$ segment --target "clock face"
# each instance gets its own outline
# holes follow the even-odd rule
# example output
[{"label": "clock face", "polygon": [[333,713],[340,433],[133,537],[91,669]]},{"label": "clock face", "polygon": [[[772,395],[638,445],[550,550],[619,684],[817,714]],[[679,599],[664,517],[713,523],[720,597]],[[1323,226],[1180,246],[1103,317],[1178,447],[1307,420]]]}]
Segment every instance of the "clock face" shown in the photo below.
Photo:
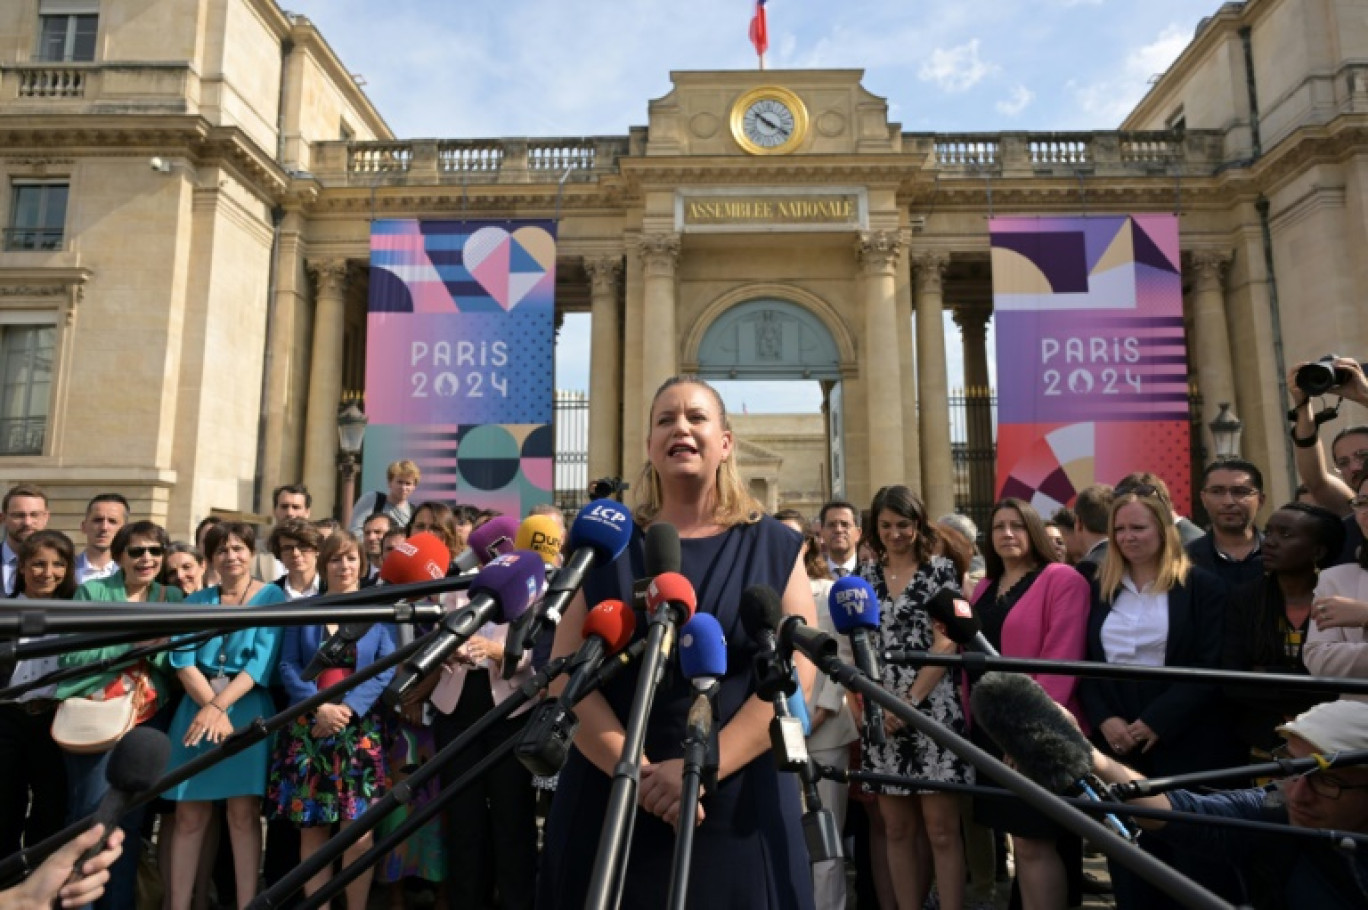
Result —
[{"label": "clock face", "polygon": [[788,106],[778,99],[766,98],[753,102],[745,111],[742,118],[743,133],[756,145],[765,149],[773,149],[789,142],[795,135],[797,125],[795,116]]},{"label": "clock face", "polygon": [[773,155],[791,152],[798,148],[805,139],[808,125],[808,115],[802,100],[793,92],[778,86],[766,86],[751,90],[737,99],[732,108],[731,127],[734,139],[746,152],[756,155]]}]

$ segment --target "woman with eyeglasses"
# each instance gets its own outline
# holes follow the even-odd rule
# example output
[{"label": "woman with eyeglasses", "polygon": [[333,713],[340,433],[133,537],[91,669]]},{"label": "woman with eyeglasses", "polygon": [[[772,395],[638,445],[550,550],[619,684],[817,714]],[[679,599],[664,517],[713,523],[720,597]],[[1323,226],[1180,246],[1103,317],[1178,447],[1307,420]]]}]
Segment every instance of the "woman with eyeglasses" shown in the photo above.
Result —
[{"label": "woman with eyeglasses", "polygon": [[[1233,590],[1228,605],[1222,667],[1228,670],[1305,675],[1309,672],[1304,660],[1305,641],[1310,630],[1314,592],[1320,571],[1333,564],[1343,545],[1344,533],[1342,522],[1333,512],[1318,506],[1293,501],[1277,509],[1266,522],[1261,547],[1262,568],[1266,574]],[[1276,728],[1290,718],[1334,696],[1316,693],[1297,694],[1263,686],[1225,685],[1223,691],[1230,708],[1234,732],[1242,747],[1249,749],[1251,761],[1267,761],[1271,750],[1283,742]]]},{"label": "woman with eyeglasses", "polygon": [[[1227,588],[1219,578],[1193,565],[1182,545],[1167,497],[1142,485],[1114,498],[1109,519],[1109,546],[1094,582],[1088,626],[1088,660],[1114,664],[1155,667],[1220,667]],[[1179,682],[1084,678],[1079,685],[1079,695],[1099,748],[1151,778],[1227,766],[1237,761],[1238,751],[1223,719],[1217,686]],[[1120,909],[1176,906],[1170,899],[1119,865],[1109,863]],[[1219,885],[1208,868],[1199,870],[1189,857],[1177,856],[1165,845],[1148,844],[1142,837],[1142,845],[1186,873]]]},{"label": "woman with eyeglasses", "polygon": [[[308,858],[325,845],[335,824],[345,828],[387,790],[389,785],[382,741],[383,721],[377,707],[378,698],[394,674],[391,668],[351,690],[337,704],[325,704],[300,717],[276,738],[270,767],[269,814],[300,829],[301,858]],[[323,642],[338,629],[337,623],[286,628],[279,665],[280,676],[293,704],[298,703],[385,657],[395,649],[390,625],[376,622],[358,641],[349,646],[340,667],[326,670],[314,681],[305,681],[301,675]],[[357,590],[368,568],[361,543],[348,531],[339,529],[327,538],[319,553],[329,592],[344,593]],[[369,869],[346,887],[348,907],[365,907],[372,875]],[[353,862],[372,845],[369,833],[344,853],[343,863]],[[330,869],[305,883],[305,895],[314,893],[330,879]]]},{"label": "woman with eyeglasses", "polygon": [[[77,589],[72,599],[104,602],[177,603],[183,600],[181,589],[158,582],[169,540],[164,529],[152,521],[137,521],[120,528],[111,543],[111,553],[120,570],[104,578],[89,580]],[[87,697],[95,693],[121,694],[145,680],[152,694],[138,715],[137,723],[166,729],[174,699],[179,693],[170,676],[167,651],[129,666],[58,684],[56,698]],[[70,793],[68,819],[72,822],[94,811],[109,788],[105,775],[110,754],[65,754]],[[96,907],[122,910],[133,907],[138,851],[125,851],[111,870],[110,885]],[[125,654],[134,648],[166,640],[160,637],[142,642],[63,654],[59,661],[62,667],[82,666]],[[146,809],[142,806],[125,815],[120,824],[132,844],[138,838]]]},{"label": "woman with eyeglasses", "polygon": [[[1357,678],[1368,678],[1368,601],[1368,543],[1359,547],[1356,562],[1334,566],[1321,572],[1316,588],[1311,617],[1314,626],[1308,636],[1304,654],[1306,665],[1312,675]],[[1350,501],[1353,516],[1358,528],[1368,536],[1368,469],[1354,477],[1355,494]],[[1366,696],[1348,696],[1367,701]]]},{"label": "woman with eyeglasses", "polygon": [[[227,737],[256,718],[273,715],[274,707],[265,686],[275,671],[281,636],[280,627],[251,627],[216,636],[192,648],[172,652],[170,661],[187,693],[170,725],[172,750],[169,767],[176,768],[223,742]],[[170,900],[171,910],[189,910],[200,851],[215,800],[226,800],[225,811],[233,852],[237,903],[244,908],[256,894],[261,856],[260,802],[265,791],[268,745],[262,741],[205,770],[164,795],[177,803]],[[255,530],[247,523],[228,521],[214,527],[207,536],[208,556],[221,582],[189,596],[187,603],[251,607],[286,602],[283,588],[251,578],[250,569],[256,542]]]}]

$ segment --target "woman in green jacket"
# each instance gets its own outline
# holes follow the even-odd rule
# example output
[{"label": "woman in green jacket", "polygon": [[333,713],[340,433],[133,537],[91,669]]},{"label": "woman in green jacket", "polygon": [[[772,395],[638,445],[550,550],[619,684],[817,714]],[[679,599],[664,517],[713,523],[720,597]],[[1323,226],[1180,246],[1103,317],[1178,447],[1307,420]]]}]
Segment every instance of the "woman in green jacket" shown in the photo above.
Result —
[{"label": "woman in green jacket", "polygon": [[[150,521],[140,521],[123,526],[111,544],[111,554],[121,569],[106,578],[89,580],[77,590],[73,599],[104,602],[177,603],[183,600],[181,589],[158,582],[169,541],[165,529]],[[93,812],[108,789],[106,767],[110,752],[91,755],[64,754],[70,790],[68,818],[72,822]],[[139,720],[165,730],[169,724],[172,695],[175,691],[164,652],[137,664],[147,674],[156,694],[155,705],[147,705]],[[111,870],[111,879],[103,897],[95,905],[98,910],[133,910],[138,850],[127,850]],[[57,699],[85,696],[104,690],[131,667],[104,672],[58,684]],[[80,666],[120,656],[134,648],[152,641],[66,653],[59,660],[63,667]],[[121,824],[129,843],[137,843],[145,810],[138,808],[125,815]]]}]

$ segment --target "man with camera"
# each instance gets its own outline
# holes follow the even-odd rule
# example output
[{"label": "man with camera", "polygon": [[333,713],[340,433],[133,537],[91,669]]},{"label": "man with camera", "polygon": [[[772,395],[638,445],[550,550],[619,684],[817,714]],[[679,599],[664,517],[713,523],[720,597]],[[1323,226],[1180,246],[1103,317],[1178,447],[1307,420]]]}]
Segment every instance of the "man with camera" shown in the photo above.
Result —
[{"label": "man with camera", "polygon": [[1339,405],[1313,413],[1312,399],[1330,393],[1368,408],[1368,381],[1362,364],[1351,358],[1331,355],[1314,362],[1300,364],[1289,373],[1288,384],[1293,406],[1288,415],[1292,425],[1290,431],[1293,442],[1298,473],[1315,502],[1345,517],[1347,538],[1341,561],[1352,560],[1364,537],[1353,518],[1349,503],[1354,494],[1351,484],[1358,475],[1368,469],[1368,425],[1351,426],[1337,433],[1331,444],[1332,469],[1327,465],[1319,436],[1319,426],[1337,417]]}]

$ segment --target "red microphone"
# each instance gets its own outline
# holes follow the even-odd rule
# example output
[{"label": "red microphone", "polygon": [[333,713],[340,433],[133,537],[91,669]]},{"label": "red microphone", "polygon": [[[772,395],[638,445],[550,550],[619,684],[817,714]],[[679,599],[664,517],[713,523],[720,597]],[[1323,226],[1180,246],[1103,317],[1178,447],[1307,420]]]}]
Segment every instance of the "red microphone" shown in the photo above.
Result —
[{"label": "red microphone", "polygon": [[380,569],[380,577],[388,584],[403,584],[440,579],[446,576],[450,566],[450,552],[440,538],[430,532],[420,532],[397,544],[385,558]]},{"label": "red microphone", "polygon": [[562,704],[572,705],[582,697],[604,660],[618,653],[630,643],[636,630],[636,616],[621,600],[604,600],[587,613],[582,630],[584,642],[573,657],[567,669],[571,676],[559,698]]},{"label": "red microphone", "polygon": [[646,606],[654,622],[662,618],[676,626],[682,625],[692,617],[696,609],[696,595],[693,587],[687,578],[677,572],[665,572],[654,577],[648,586],[646,592]]}]

